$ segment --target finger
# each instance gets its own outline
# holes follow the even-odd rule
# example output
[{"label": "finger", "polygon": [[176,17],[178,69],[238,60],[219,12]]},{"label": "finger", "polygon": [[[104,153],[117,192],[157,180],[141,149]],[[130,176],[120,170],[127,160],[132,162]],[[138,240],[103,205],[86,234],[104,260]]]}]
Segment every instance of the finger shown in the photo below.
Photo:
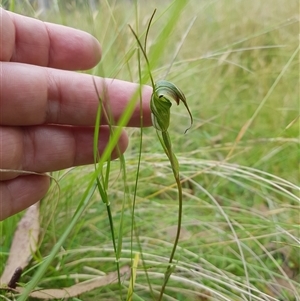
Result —
[{"label": "finger", "polygon": [[[34,125],[48,123],[79,125],[84,125],[89,126],[94,125],[99,103],[97,92],[95,88],[92,76],[69,71],[65,71],[23,64],[2,62],[2,71],[0,75],[2,83],[0,87],[0,103],[1,109],[0,124],[5,125]],[[102,98],[106,109],[116,123],[127,107],[129,102],[135,94],[138,96],[139,85],[115,79],[103,79],[99,77],[94,77],[99,94]],[[151,126],[150,100],[152,88],[148,86],[144,86],[142,92],[142,104],[143,126]],[[131,126],[140,126],[141,122],[140,111],[140,101],[136,97],[136,106],[128,125]],[[106,121],[102,119],[103,125]]]},{"label": "finger", "polygon": [[82,31],[60,25],[43,22],[39,20],[19,15],[0,9],[0,26],[5,30],[1,30],[0,39],[0,43],[2,51],[0,51],[0,61],[7,61],[18,62],[55,68],[73,70],[83,70],[91,68],[97,64],[101,57],[101,50],[99,42],[89,34]]},{"label": "finger", "polygon": [[19,177],[13,180],[5,181],[0,182],[0,220],[3,220],[8,217],[21,211],[35,203],[41,199],[47,192],[49,188],[50,184],[50,180],[48,176],[38,175],[28,175]]},{"label": "finger", "polygon": [[[0,127],[0,141],[6,142],[0,146],[1,169],[10,170],[16,170],[36,172],[41,173],[64,169],[70,167],[93,163],[94,158],[93,149],[94,130],[92,127],[84,128],[65,126],[54,126],[9,127]],[[104,151],[110,139],[111,134],[108,126],[101,126],[99,133],[98,149],[100,156]],[[112,159],[116,158],[127,149],[128,142],[128,138],[125,132],[122,132],[117,145],[110,155]],[[0,177],[1,181],[17,177],[19,174],[15,172],[1,172]]]}]

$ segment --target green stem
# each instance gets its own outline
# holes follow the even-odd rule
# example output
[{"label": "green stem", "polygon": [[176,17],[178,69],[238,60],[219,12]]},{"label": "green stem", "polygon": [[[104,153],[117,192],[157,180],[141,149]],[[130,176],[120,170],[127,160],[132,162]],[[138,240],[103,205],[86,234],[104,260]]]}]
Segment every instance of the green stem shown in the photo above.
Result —
[{"label": "green stem", "polygon": [[183,201],[182,190],[179,173],[179,164],[177,159],[175,155],[172,150],[172,146],[170,138],[168,132],[166,131],[161,132],[162,137],[159,135],[160,131],[157,131],[157,134],[167,156],[168,156],[172,169],[175,180],[177,185],[178,195],[178,214],[177,231],[171,254],[169,260],[169,265],[165,273],[164,283],[163,283],[158,300],[161,301],[168,281],[171,275],[175,268],[175,265],[172,264],[179,241],[181,229]]},{"label": "green stem", "polygon": [[182,196],[182,188],[181,184],[180,179],[176,177],[175,179],[176,181],[178,192],[178,206],[179,204],[178,212],[178,216],[177,231],[174,244],[171,255],[170,256],[169,263],[171,264],[173,260],[179,240],[180,236],[182,219],[182,209],[183,205]]}]

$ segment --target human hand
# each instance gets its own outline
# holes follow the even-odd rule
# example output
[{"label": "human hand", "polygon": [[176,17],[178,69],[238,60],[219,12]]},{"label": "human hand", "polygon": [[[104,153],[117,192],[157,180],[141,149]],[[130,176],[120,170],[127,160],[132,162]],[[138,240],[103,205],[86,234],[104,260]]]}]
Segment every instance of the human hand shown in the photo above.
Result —
[{"label": "human hand", "polygon": [[[0,221],[28,207],[42,198],[46,193],[50,184],[49,177],[40,175],[29,174],[25,175],[22,171],[28,171],[38,173],[43,173],[80,165],[93,163],[93,137],[96,114],[99,102],[92,76],[71,71],[88,69],[96,65],[101,57],[101,49],[97,40],[85,32],[62,26],[43,22],[0,9],[0,155]],[[137,84],[116,80],[94,77],[100,96],[105,92],[104,102],[106,109],[110,111],[116,122],[126,107],[127,103],[138,88]],[[151,125],[151,117],[149,104],[152,91],[151,87],[145,86],[142,93],[143,124],[147,126]],[[103,123],[100,128],[99,143],[99,153],[103,152],[110,136],[109,126]],[[128,126],[140,126],[140,108],[136,106]],[[121,152],[125,152],[128,142],[128,137],[123,130],[118,143],[118,147]],[[112,154],[112,159],[117,157],[116,149]],[[20,172],[11,172],[15,169]]]}]

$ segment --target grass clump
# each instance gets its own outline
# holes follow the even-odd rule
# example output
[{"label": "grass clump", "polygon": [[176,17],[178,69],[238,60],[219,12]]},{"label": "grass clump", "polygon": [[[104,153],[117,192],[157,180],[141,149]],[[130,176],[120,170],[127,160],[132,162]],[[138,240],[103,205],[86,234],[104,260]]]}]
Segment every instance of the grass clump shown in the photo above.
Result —
[{"label": "grass clump", "polygon": [[[183,133],[189,121],[180,107],[172,112],[170,131],[174,150],[178,158],[183,189],[183,215],[180,242],[175,256],[176,269],[169,279],[165,294],[167,300],[300,300],[299,271],[299,139],[299,48],[297,39],[299,18],[295,13],[299,8],[297,1],[288,1],[283,5],[272,0],[263,1],[190,1],[184,7],[169,32],[163,36],[172,6],[170,2],[145,3],[138,6],[138,19],[136,7],[120,1],[103,1],[98,11],[91,12],[73,7],[60,8],[60,17],[49,14],[48,20],[87,30],[96,35],[103,45],[103,59],[95,71],[99,76],[115,77],[136,82],[140,82],[135,40],[127,25],[140,29],[140,35],[154,7],[158,11],[150,30],[148,44],[151,70],[155,79],[169,79],[183,90],[194,118],[194,125],[187,134]],[[141,251],[141,260],[136,273],[133,300],[151,300],[158,296],[176,233],[178,207],[176,186],[172,177],[172,168],[162,151],[153,127],[142,131],[142,146],[140,150],[140,130],[129,128],[130,146],[125,155],[126,182],[120,168],[120,161],[112,162],[108,166],[103,163],[101,174],[109,168],[109,182],[107,186],[107,196],[110,201],[117,239],[122,238],[122,247],[119,260],[121,266],[132,263],[133,254]],[[65,235],[65,239],[38,281],[38,286],[43,288],[64,287],[100,274],[116,270],[116,257],[111,238],[111,229],[104,205],[96,193],[92,195],[74,226],[68,229],[80,201],[95,176],[95,168],[89,166],[71,169],[62,177],[56,173],[60,186],[60,200],[54,204],[45,198],[42,213],[50,210],[54,213],[49,223],[47,214],[42,216],[43,234],[38,254],[23,275],[22,282],[26,285],[36,273],[39,265],[46,260],[57,242]],[[120,286],[116,284],[94,290],[78,297],[79,300],[93,300],[97,297],[114,300],[126,299],[130,280],[125,280]],[[1,222],[2,236],[2,260],[6,259],[13,227],[18,217]],[[134,224],[135,232],[132,238],[132,201],[135,197]],[[197,17],[187,35],[183,40],[193,16]],[[141,161],[136,188],[138,158],[141,153]],[[146,74],[147,66],[141,58],[142,73]],[[173,59],[179,46],[178,55]]]}]

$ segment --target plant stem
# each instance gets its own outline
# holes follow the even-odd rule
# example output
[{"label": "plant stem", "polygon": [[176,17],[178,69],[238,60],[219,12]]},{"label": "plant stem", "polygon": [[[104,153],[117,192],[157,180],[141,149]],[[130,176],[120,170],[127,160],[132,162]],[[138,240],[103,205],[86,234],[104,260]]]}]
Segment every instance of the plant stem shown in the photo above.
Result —
[{"label": "plant stem", "polygon": [[164,283],[163,283],[158,301],[162,300],[163,295],[168,281],[171,275],[175,268],[175,265],[172,264],[179,241],[181,229],[182,217],[183,199],[182,192],[182,188],[179,175],[179,164],[177,159],[175,155],[172,150],[172,146],[170,138],[168,132],[166,131],[161,132],[162,137],[159,136],[160,132],[157,130],[157,134],[167,156],[168,156],[172,169],[175,180],[177,185],[178,195],[178,214],[177,231],[171,254],[169,260],[169,265],[165,273]]}]

